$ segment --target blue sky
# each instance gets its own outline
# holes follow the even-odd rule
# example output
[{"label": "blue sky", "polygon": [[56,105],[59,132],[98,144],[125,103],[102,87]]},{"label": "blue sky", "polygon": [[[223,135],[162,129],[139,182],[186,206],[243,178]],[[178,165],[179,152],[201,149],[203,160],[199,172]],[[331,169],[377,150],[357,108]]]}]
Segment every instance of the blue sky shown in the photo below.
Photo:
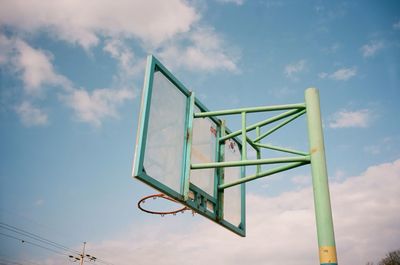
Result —
[{"label": "blue sky", "polygon": [[[247,0],[183,1],[35,1],[3,0],[0,9],[0,217],[2,223],[10,224],[76,249],[80,249],[82,241],[88,241],[88,251],[114,264],[153,264],[157,261],[167,265],[194,258],[193,264],[213,263],[228,264],[260,264],[267,260],[274,264],[310,264],[318,259],[309,170],[304,168],[248,184],[247,238],[239,238],[199,217],[183,216],[161,220],[138,211],[136,207],[137,200],[153,191],[131,177],[140,97],[147,54],[155,54],[210,110],[303,102],[306,87],[318,87],[320,91],[339,262],[343,264],[364,264],[368,261],[376,261],[388,251],[399,247],[400,229],[399,201],[400,179],[400,125],[398,121],[400,92],[400,4],[396,1],[253,1]],[[0,240],[0,257],[24,263],[28,261],[43,264],[66,264],[66,257],[2,236]],[[304,120],[300,120],[293,127],[270,139],[281,145],[306,149]],[[229,118],[228,125],[235,129],[240,123]],[[293,254],[284,251],[289,248],[294,249]]]}]

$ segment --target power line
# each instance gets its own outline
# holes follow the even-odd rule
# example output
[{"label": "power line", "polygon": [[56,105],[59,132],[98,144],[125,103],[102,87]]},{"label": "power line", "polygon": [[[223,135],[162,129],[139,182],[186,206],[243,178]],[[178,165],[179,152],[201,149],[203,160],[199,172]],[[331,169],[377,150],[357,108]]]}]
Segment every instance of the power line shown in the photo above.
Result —
[{"label": "power line", "polygon": [[[70,234],[63,230],[55,229],[57,228],[51,225],[45,224],[44,224],[33,218],[29,216],[25,213],[17,212],[13,209],[11,209],[0,206],[0,215],[5,215],[3,216],[9,215],[13,217],[15,220],[15,218],[19,219],[23,219],[23,221],[32,224],[36,227],[40,227],[42,229],[49,230],[53,233],[55,233],[61,238],[67,238],[71,239],[71,234]],[[0,218],[0,221],[4,221],[3,218]]]},{"label": "power line", "polygon": [[46,247],[35,243],[33,242],[28,241],[24,239],[18,238],[11,235],[5,234],[0,232],[0,235],[2,235],[9,238],[19,241],[21,241],[21,243],[25,243],[33,245],[37,247],[39,247],[63,256],[66,256],[66,253],[63,253],[59,251],[52,249]]},{"label": "power line", "polygon": [[33,233],[29,232],[11,225],[1,222],[0,223],[0,227],[2,228],[13,232],[30,238],[52,246],[57,248],[62,249],[65,251],[74,252],[75,254],[79,254],[79,252],[75,250],[58,243],[42,237]]},{"label": "power line", "polygon": [[[5,229],[11,232],[30,238],[39,242],[43,244],[46,244],[52,247],[52,248],[49,248],[40,244],[35,243],[21,238],[16,237],[12,235],[5,234],[0,232],[0,235],[16,240],[20,241],[23,243],[27,243],[53,252],[63,256],[67,256],[74,259],[83,261],[85,257],[92,261],[96,261],[103,264],[108,265],[115,265],[111,263],[88,254],[85,255],[84,250],[82,253],[78,251],[38,235],[19,228],[2,222],[0,222],[0,228]],[[72,253],[79,256],[79,258],[69,254]],[[60,249],[59,250],[53,249],[54,248]]]}]

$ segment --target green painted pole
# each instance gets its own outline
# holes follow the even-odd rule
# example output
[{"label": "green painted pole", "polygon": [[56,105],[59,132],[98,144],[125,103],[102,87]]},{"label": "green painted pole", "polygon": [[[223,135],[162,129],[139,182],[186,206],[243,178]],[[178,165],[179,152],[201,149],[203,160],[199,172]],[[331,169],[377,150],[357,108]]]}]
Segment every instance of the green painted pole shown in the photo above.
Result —
[{"label": "green painted pole", "polygon": [[[224,214],[224,190],[220,189],[217,188],[217,220],[223,220]],[[217,141],[217,143],[219,150],[219,154],[218,161],[224,161],[225,159],[225,142],[221,142]],[[218,178],[218,186],[223,185],[225,180],[224,177],[225,172],[225,168],[221,168],[217,169],[219,171]],[[222,119],[220,128],[219,137],[221,137],[225,136],[226,132],[226,121]]]},{"label": "green painted pole", "polygon": [[323,134],[320,110],[319,93],[317,89],[313,88],[308,88],[305,93],[305,98],[307,114],[308,131],[310,148],[311,164],[313,185],[314,197],[314,201],[316,220],[318,240],[320,263],[322,265],[337,265],[337,259],[335,242],[332,215],[329,191],[327,171],[325,155]]},{"label": "green painted pole", "polygon": [[[246,112],[242,112],[241,114],[242,120],[242,147],[241,160],[243,161],[247,160],[247,144],[246,127]],[[244,172],[245,166],[243,166],[242,169],[243,173]],[[242,174],[244,175],[246,174]]]},{"label": "green painted pole", "polygon": [[185,150],[184,173],[183,182],[181,187],[184,200],[185,201],[189,200],[190,173],[191,155],[191,151],[193,135],[193,126],[195,99],[195,95],[192,91],[189,98],[189,102],[187,108],[187,116],[186,127],[187,129],[185,143]]},{"label": "green painted pole", "polygon": [[[261,151],[259,147],[257,150],[256,148],[256,157],[257,159],[261,159]],[[260,128],[261,127],[256,127],[256,137],[259,137],[261,133]],[[261,171],[261,165],[257,165],[256,170],[256,174],[259,174]]]},{"label": "green painted pole", "polygon": [[286,165],[271,169],[268,170],[263,172],[257,173],[256,174],[244,177],[245,178],[238,179],[232,182],[219,185],[218,188],[219,190],[223,190],[230,187],[244,183],[263,177],[269,176],[277,173],[281,172],[301,166],[310,163],[308,162],[295,162]]},{"label": "green painted pole", "polygon": [[220,116],[225,115],[240,114],[243,112],[250,113],[257,112],[274,111],[285,110],[296,109],[300,109],[300,110],[305,108],[305,104],[303,103],[299,103],[297,104],[291,104],[283,105],[269,106],[255,107],[245,108],[233,109],[216,111],[206,112],[199,112],[194,114],[195,119],[196,118],[201,118],[213,116]]},{"label": "green painted pole", "polygon": [[[291,149],[276,146],[264,144],[255,144],[259,147],[260,147],[273,150],[289,153],[295,154],[303,156],[309,156],[309,154],[304,152]],[[259,159],[258,156],[257,159]]]},{"label": "green painted pole", "polygon": [[[272,123],[276,121],[280,120],[297,113],[300,110],[296,109],[293,109],[275,116],[259,122],[249,126],[245,128],[247,132],[251,131],[257,128],[257,127],[261,127]],[[238,130],[236,131],[231,133],[218,140],[220,141],[224,141],[228,139],[232,138],[241,134],[242,132],[242,130]]]},{"label": "green painted pole", "polygon": [[302,110],[302,111],[294,115],[288,119],[276,126],[271,129],[265,133],[259,136],[258,135],[256,139],[254,139],[254,142],[258,142],[262,139],[271,134],[285,125],[296,119],[301,116],[305,113],[305,110]]},{"label": "green painted pole", "polygon": [[289,157],[269,158],[265,159],[247,160],[220,162],[203,163],[191,164],[191,169],[197,169],[218,168],[226,167],[249,166],[253,165],[270,164],[287,163],[292,162],[302,162],[307,163],[311,160],[309,156],[296,156],[294,157]]}]

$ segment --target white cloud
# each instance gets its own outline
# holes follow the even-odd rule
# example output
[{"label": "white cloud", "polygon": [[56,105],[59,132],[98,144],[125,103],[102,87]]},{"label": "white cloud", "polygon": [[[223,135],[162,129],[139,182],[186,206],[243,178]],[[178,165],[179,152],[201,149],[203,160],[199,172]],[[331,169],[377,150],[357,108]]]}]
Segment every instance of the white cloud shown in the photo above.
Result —
[{"label": "white cloud", "polygon": [[[140,225],[136,222],[130,231],[123,236],[96,244],[92,243],[90,247],[91,254],[115,264],[163,264],[168,265],[185,263],[189,260],[192,265],[210,264],[233,265],[245,264],[260,265],[267,262],[272,265],[295,264],[303,265],[316,264],[318,260],[318,251],[315,222],[312,188],[308,187],[297,191],[286,192],[276,197],[267,197],[251,194],[247,195],[247,238],[241,238],[200,216],[192,217],[181,216],[158,218],[149,215],[147,224]],[[399,247],[400,243],[400,203],[400,159],[393,162],[370,167],[360,175],[330,185],[338,258],[339,264],[365,264],[369,261],[375,262],[389,251]],[[60,264],[55,257],[51,264]]]},{"label": "white cloud", "polygon": [[35,49],[33,48],[23,41],[17,39],[16,44],[17,54],[15,58],[13,58],[14,64],[16,68],[21,74],[21,78],[24,84],[24,88],[27,93],[32,94],[36,94],[40,93],[43,89],[45,85],[68,87],[69,83],[68,79],[63,76],[56,73],[53,66],[52,61],[52,56],[44,51]]},{"label": "white cloud", "polygon": [[382,139],[380,139],[373,144],[368,145],[363,148],[364,152],[365,152],[372,155],[378,155],[384,153],[390,153],[397,145],[395,138],[389,137],[385,137]]},{"label": "white cloud", "polygon": [[295,75],[305,70],[306,62],[305,60],[300,60],[300,61],[289,64],[285,66],[284,72],[287,77],[292,79],[296,79]]},{"label": "white cloud", "polygon": [[330,74],[325,72],[322,72],[318,74],[318,77],[322,79],[328,78],[340,81],[346,81],[351,78],[357,75],[357,69],[356,67],[352,67],[350,68],[342,68]]},{"label": "white cloud", "polygon": [[[86,49],[90,48],[99,44],[101,38],[107,39],[104,50],[121,63],[127,69],[133,70],[139,66],[131,63],[134,54],[123,41],[130,40],[138,40],[145,52],[153,52],[160,51],[161,57],[166,58],[173,64],[193,70],[201,70],[212,71],[218,69],[237,71],[236,62],[238,58],[237,52],[231,51],[223,40],[213,29],[206,26],[199,26],[200,15],[194,6],[183,0],[177,0],[165,1],[161,0],[149,1],[130,0],[112,1],[103,0],[97,1],[91,0],[82,2],[78,0],[55,2],[48,0],[30,2],[30,8],[26,8],[25,2],[21,0],[8,0],[3,3],[0,12],[0,25],[6,25],[17,30],[30,33],[46,32],[55,37],[64,41],[78,44]],[[237,3],[243,2],[236,0]]]},{"label": "white cloud", "polygon": [[116,39],[106,40],[103,50],[110,54],[110,56],[118,61],[119,67],[126,75],[131,76],[135,74],[141,70],[142,69],[137,66],[143,67],[142,66],[141,64],[136,64],[135,66],[134,61],[135,57],[133,52],[122,40]]},{"label": "white cloud", "polygon": [[334,174],[333,179],[336,181],[341,181],[345,178],[346,174],[346,172],[340,169],[337,169]]},{"label": "white cloud", "polygon": [[242,5],[244,2],[244,0],[217,0],[217,2],[224,3],[232,3],[238,5]]},{"label": "white cloud", "polygon": [[9,54],[13,52],[14,41],[1,34],[0,35],[0,64],[4,64],[8,63],[11,55]]},{"label": "white cloud", "polygon": [[376,53],[384,47],[384,45],[383,41],[371,41],[371,42],[362,46],[361,49],[363,56],[364,57],[366,58],[374,56]]},{"label": "white cloud", "polygon": [[330,75],[329,74],[325,72],[322,72],[318,74],[318,77],[322,79],[326,78]]},{"label": "white cloud", "polygon": [[29,127],[32,126],[42,126],[48,123],[48,117],[46,113],[42,110],[40,108],[33,106],[30,102],[24,101],[19,106],[15,107],[15,109],[21,120],[24,125]]},{"label": "white cloud", "polygon": [[370,123],[371,119],[371,111],[367,109],[360,109],[362,110],[353,111],[341,110],[334,114],[331,121],[330,120],[329,127],[332,128],[339,128],[358,127],[363,128],[367,127]]},{"label": "white cloud", "polygon": [[343,68],[336,71],[332,74],[329,76],[333,79],[337,80],[341,80],[345,81],[349,79],[357,74],[357,70],[356,67],[351,67],[353,68]]},{"label": "white cloud", "polygon": [[105,44],[102,50],[109,54],[112,58],[116,60],[118,64],[118,69],[116,74],[114,74],[114,81],[117,87],[131,87],[135,82],[134,78],[140,74],[144,72],[145,67],[146,63],[146,59],[138,59],[135,55],[131,48],[127,44],[124,40],[118,39],[110,39],[105,41]]},{"label": "white cloud", "polygon": [[178,33],[189,31],[193,23],[198,20],[199,16],[194,8],[189,5],[186,1],[178,0],[165,1],[161,0],[156,1],[122,0],[118,1],[96,0],[81,1],[77,0],[67,1],[35,0],[29,2],[29,4],[22,0],[7,0],[2,2],[2,7],[0,11],[0,24],[6,25],[28,33],[32,33],[42,30],[49,32],[57,38],[69,42],[76,43],[87,49],[99,43],[99,36],[136,38],[149,45],[157,45],[173,37]]},{"label": "white cloud", "polygon": [[[27,5],[23,0],[7,0],[2,2],[0,13],[0,26],[9,28],[17,37],[10,37],[0,34],[0,64],[4,65],[23,82],[25,95],[29,100],[38,95],[43,96],[47,87],[61,88],[60,93],[64,102],[75,111],[78,120],[99,126],[105,117],[118,117],[117,106],[126,100],[134,97],[134,78],[144,70],[145,59],[136,57],[129,43],[136,42],[144,52],[160,52],[166,64],[197,71],[213,71],[219,69],[238,72],[237,61],[239,57],[212,28],[198,25],[200,14],[190,2],[184,0],[154,1],[124,0],[120,1],[92,0],[82,2],[77,0],[67,1],[33,0]],[[59,73],[53,63],[53,55],[49,52],[33,47],[20,37],[39,33],[43,33],[62,41],[75,44],[88,49],[104,42],[103,51],[118,62],[118,71],[113,77],[113,82],[110,89],[96,89],[90,92],[76,86],[71,80]],[[41,101],[46,97],[40,97]]]},{"label": "white cloud", "polygon": [[400,20],[396,22],[392,25],[393,27],[393,29],[398,30],[400,30]]},{"label": "white cloud", "polygon": [[14,73],[16,73],[23,83],[25,92],[30,95],[33,96],[41,94],[46,86],[60,86],[66,88],[70,86],[70,81],[65,77],[57,73],[54,68],[52,62],[53,58],[51,54],[42,50],[33,48],[23,40],[16,38],[8,38],[5,36],[0,34],[0,64],[5,64],[8,70]]},{"label": "white cloud", "polygon": [[310,175],[296,175],[291,178],[291,182],[299,186],[303,187],[310,184],[312,179]]},{"label": "white cloud", "polygon": [[[134,97],[133,88],[129,89],[99,89],[95,90],[91,93],[83,89],[75,89],[71,81],[64,76],[56,72],[52,63],[52,55],[45,51],[35,49],[22,40],[15,38],[10,38],[0,35],[0,63],[9,65],[12,71],[16,72],[23,83],[23,88],[28,97],[34,97],[42,94],[47,86],[58,86],[64,94],[63,98],[69,107],[75,111],[76,115],[80,121],[87,122],[97,126],[101,125],[102,119],[109,117],[119,117],[116,108],[126,100]],[[138,67],[132,63],[133,53],[121,42],[114,40],[106,43],[105,50],[114,58],[118,61],[120,70],[117,78],[118,85],[124,86],[128,81],[132,81],[130,77],[139,71]],[[48,116],[40,107],[33,106],[29,101],[25,101],[15,109],[25,126],[43,125],[48,123]]]},{"label": "white cloud", "polygon": [[135,94],[131,90],[125,89],[97,89],[91,92],[82,89],[78,89],[73,91],[68,95],[63,97],[66,104],[74,110],[77,117],[79,121],[91,123],[95,126],[100,126],[103,119],[109,117],[114,118],[118,118],[117,107],[127,100],[134,98]]},{"label": "white cloud", "polygon": [[172,67],[180,67],[192,70],[213,71],[219,69],[237,72],[238,70],[236,63],[238,57],[233,54],[234,52],[226,48],[226,45],[223,39],[215,33],[214,29],[210,28],[198,28],[183,38],[171,43],[161,50],[159,54],[163,61],[168,65]]}]

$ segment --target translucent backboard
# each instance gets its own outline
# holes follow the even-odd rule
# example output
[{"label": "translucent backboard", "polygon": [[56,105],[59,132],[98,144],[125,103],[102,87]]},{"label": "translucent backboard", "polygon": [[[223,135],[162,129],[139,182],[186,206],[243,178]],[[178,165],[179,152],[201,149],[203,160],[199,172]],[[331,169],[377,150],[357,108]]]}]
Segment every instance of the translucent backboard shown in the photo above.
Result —
[{"label": "translucent backboard", "polygon": [[[220,145],[218,140],[222,133],[221,121],[213,117],[207,118],[194,118],[193,113],[208,111],[202,103],[188,90],[153,56],[148,56],[137,135],[133,172],[133,176],[191,209],[241,236],[245,236],[245,184],[238,185],[224,190],[218,190],[218,186],[225,181],[232,181],[242,177],[240,167],[231,167],[223,169],[190,169],[190,164],[241,160],[241,143],[236,137]],[[228,128],[222,127],[225,131],[229,132]]]}]

